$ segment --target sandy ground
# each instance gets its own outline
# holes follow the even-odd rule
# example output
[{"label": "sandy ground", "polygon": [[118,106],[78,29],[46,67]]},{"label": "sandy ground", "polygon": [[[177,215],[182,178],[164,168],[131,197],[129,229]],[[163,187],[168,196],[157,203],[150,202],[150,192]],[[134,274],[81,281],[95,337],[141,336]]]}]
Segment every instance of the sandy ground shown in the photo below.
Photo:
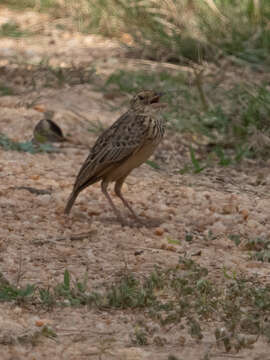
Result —
[{"label": "sandy ground", "polygon": [[[1,225],[0,246],[0,266],[2,274],[12,283],[16,283],[20,274],[20,284],[33,283],[42,286],[51,286],[62,281],[64,270],[68,269],[73,278],[82,279],[87,272],[89,289],[94,289],[113,280],[127,270],[140,274],[149,274],[156,264],[165,267],[177,263],[180,254],[190,257],[197,254],[194,259],[218,279],[224,268],[248,275],[257,274],[262,281],[267,281],[270,269],[269,264],[248,260],[248,254],[235,246],[228,236],[237,233],[243,238],[268,237],[270,232],[269,184],[268,163],[263,168],[251,163],[249,167],[211,169],[197,175],[191,174],[180,175],[177,170],[183,167],[187,151],[181,143],[181,137],[169,133],[152,159],[161,165],[161,170],[154,170],[145,164],[130,175],[124,188],[125,195],[142,218],[159,218],[162,224],[157,228],[121,228],[101,192],[99,184],[93,185],[80,195],[69,218],[63,215],[63,210],[77,173],[97,135],[87,131],[88,122],[75,114],[72,110],[80,113],[90,121],[99,120],[106,126],[112,123],[125,109],[118,106],[123,102],[123,96],[107,99],[90,84],[65,84],[62,88],[54,87],[46,88],[37,74],[37,89],[32,91],[26,64],[38,64],[46,55],[52,64],[67,66],[72,63],[78,67],[95,66],[97,73],[105,74],[117,68],[118,59],[125,57],[119,44],[90,35],[84,35],[61,29],[56,23],[50,22],[49,16],[30,13],[19,15],[1,8],[0,23],[13,18],[38,32],[35,36],[18,40],[2,38],[0,44],[1,81],[8,79],[10,86],[15,86],[19,94],[0,98],[0,120],[1,132],[18,141],[25,141],[31,138],[33,127],[42,116],[28,104],[34,100],[46,108],[56,111],[55,119],[65,133],[70,135],[77,144],[63,144],[58,154],[31,154],[0,150],[0,221]],[[170,353],[181,359],[200,359],[211,350],[211,359],[227,358],[260,359],[269,359],[267,344],[261,340],[256,341],[252,350],[243,350],[238,354],[225,354],[216,349],[212,330],[214,323],[205,329],[203,342],[198,343],[177,326],[170,331],[166,328],[158,328],[157,333],[166,339],[166,344],[160,347],[153,342],[147,346],[134,346],[129,338],[140,315],[135,311],[100,311],[83,308],[56,308],[49,312],[1,302],[0,311],[1,359],[137,359],[167,359]],[[49,325],[58,335],[57,340],[42,338],[35,347],[30,344],[18,342],[17,338],[35,331],[39,320]],[[48,190],[49,194],[37,195],[19,187],[24,186]],[[216,236],[210,245],[205,241],[210,231]],[[193,234],[194,240],[190,243],[184,241],[186,233]],[[114,195],[115,201],[123,213],[129,215]],[[179,240],[179,244],[170,245],[168,239]],[[187,338],[185,345],[181,344],[182,334]],[[157,326],[147,319],[149,327]],[[142,255],[135,256],[135,252],[140,250]],[[258,176],[265,180],[258,184]]]}]

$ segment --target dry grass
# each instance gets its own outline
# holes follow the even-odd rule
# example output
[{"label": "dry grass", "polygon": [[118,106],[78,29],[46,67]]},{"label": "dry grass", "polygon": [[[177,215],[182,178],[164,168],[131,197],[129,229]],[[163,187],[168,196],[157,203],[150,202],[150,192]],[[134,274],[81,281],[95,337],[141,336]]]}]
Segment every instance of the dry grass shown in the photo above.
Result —
[{"label": "dry grass", "polygon": [[217,61],[220,56],[233,56],[237,59],[255,64],[263,62],[269,65],[270,35],[269,27],[270,15],[270,4],[268,0],[244,0],[236,6],[233,0],[224,1],[202,0],[134,0],[127,2],[123,0],[108,0],[104,1],[86,0],[75,1],[55,0],[29,0],[19,3],[13,0],[7,0],[3,3],[22,9],[31,8],[37,11],[48,11],[55,17],[72,17],[79,30],[86,32],[91,31],[111,37],[118,37],[125,45],[137,48],[137,54],[143,57],[166,61],[176,62],[191,61],[200,62],[204,60]]}]

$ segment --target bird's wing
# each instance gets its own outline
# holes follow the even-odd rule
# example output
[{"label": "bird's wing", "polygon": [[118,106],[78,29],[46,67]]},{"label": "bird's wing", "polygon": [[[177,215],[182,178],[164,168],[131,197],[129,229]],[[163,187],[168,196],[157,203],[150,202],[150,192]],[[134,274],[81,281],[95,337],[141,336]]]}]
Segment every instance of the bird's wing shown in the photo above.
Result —
[{"label": "bird's wing", "polygon": [[99,178],[99,175],[108,167],[127,158],[140,148],[143,143],[144,143],[147,136],[147,127],[145,123],[146,118],[144,114],[134,113],[130,111],[124,114],[109,128],[98,138],[89,155],[79,171],[76,181],[74,185],[74,189],[80,188],[90,181],[91,181],[91,178]]},{"label": "bird's wing", "polygon": [[51,120],[47,119],[49,120],[47,120],[50,126],[50,130],[59,137],[62,138],[63,138],[63,134],[61,129],[56,123]]},{"label": "bird's wing", "polygon": [[63,141],[64,137],[62,131],[58,125],[52,121],[48,119],[41,119],[35,127],[33,132],[34,136],[34,137],[38,142],[42,142],[51,141],[51,142],[56,141]]}]

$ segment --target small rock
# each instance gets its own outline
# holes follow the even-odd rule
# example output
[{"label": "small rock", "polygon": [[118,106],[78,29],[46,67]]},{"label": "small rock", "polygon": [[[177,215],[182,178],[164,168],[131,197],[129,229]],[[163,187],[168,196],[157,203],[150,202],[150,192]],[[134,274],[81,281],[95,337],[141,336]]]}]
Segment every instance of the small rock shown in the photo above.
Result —
[{"label": "small rock", "polygon": [[260,224],[256,221],[251,219],[247,221],[247,227],[251,229],[252,230],[256,229]]},{"label": "small rock", "polygon": [[154,234],[158,236],[162,236],[164,233],[164,229],[160,227],[158,227],[154,230]]},{"label": "small rock", "polygon": [[35,324],[37,327],[41,327],[44,326],[44,321],[39,319],[40,320],[36,320]]},{"label": "small rock", "polygon": [[38,201],[40,205],[44,205],[44,206],[49,204],[51,200],[51,195],[46,194],[44,195],[39,195],[37,198]]},{"label": "small rock", "polygon": [[168,207],[164,204],[159,204],[157,208],[159,211],[168,211]]},{"label": "small rock", "polygon": [[201,256],[202,252],[201,250],[198,250],[192,253],[191,252],[191,256]]},{"label": "small rock", "polygon": [[249,215],[249,211],[246,209],[244,209],[240,211],[240,213],[243,217],[244,220],[248,220],[247,219]]},{"label": "small rock", "polygon": [[226,228],[223,224],[222,222],[217,222],[211,227],[211,231],[215,234],[224,234],[226,232]]},{"label": "small rock", "polygon": [[129,188],[127,184],[125,183],[123,184],[121,190],[122,188],[122,192],[125,192],[123,193],[128,192]]},{"label": "small rock", "polygon": [[186,338],[184,336],[180,336],[178,340],[180,345],[183,346],[184,346],[186,342]]},{"label": "small rock", "polygon": [[234,204],[230,203],[228,204],[226,204],[224,205],[222,210],[223,214],[231,214],[235,212],[235,208]]},{"label": "small rock", "polygon": [[16,306],[13,310],[14,313],[17,314],[17,315],[22,313],[22,308],[18,306]]}]

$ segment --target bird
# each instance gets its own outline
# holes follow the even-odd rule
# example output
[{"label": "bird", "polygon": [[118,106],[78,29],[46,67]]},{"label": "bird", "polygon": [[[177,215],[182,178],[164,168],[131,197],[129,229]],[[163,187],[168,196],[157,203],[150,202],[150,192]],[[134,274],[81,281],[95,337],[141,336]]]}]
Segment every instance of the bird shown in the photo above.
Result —
[{"label": "bird", "polygon": [[99,136],[82,166],[77,176],[71,193],[68,199],[64,212],[68,215],[77,197],[82,190],[95,183],[101,181],[101,189],[106,198],[119,221],[124,227],[127,223],[113,202],[107,190],[109,183],[114,182],[115,195],[119,197],[138,223],[143,223],[124,197],[121,190],[124,182],[126,178],[134,168],[138,167],[150,157],[164,136],[166,121],[161,115],[161,109],[168,105],[159,101],[165,93],[158,92],[151,90],[141,90],[131,99],[129,109],[121,116],[107,129]]},{"label": "bird", "polygon": [[55,122],[51,121],[54,114],[54,112],[49,110],[44,112],[44,118],[38,122],[34,129],[32,142],[35,144],[42,144],[50,142],[61,142],[65,141],[65,137],[64,137],[61,129]]}]

